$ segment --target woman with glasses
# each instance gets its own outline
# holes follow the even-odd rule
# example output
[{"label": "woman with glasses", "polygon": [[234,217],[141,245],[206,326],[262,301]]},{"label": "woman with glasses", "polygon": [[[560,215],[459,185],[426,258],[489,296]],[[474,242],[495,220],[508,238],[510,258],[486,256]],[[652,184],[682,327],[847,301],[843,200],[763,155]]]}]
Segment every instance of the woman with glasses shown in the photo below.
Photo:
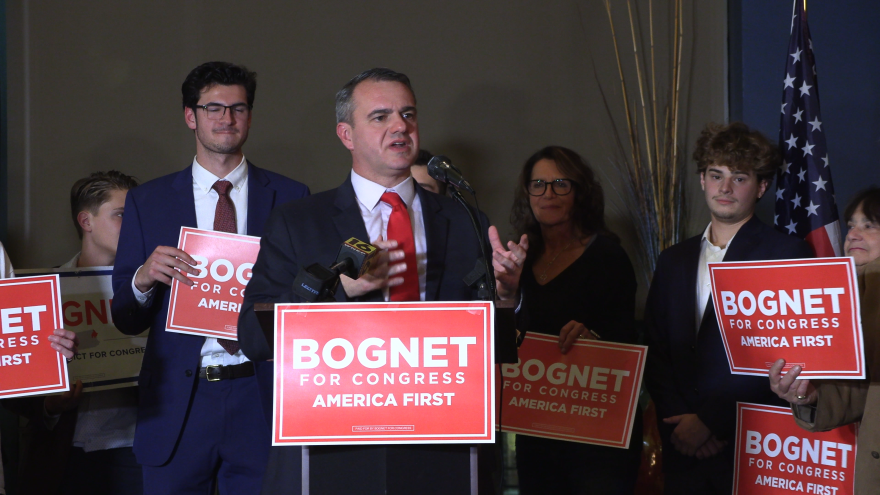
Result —
[{"label": "woman with glasses", "polygon": [[803,369],[796,364],[786,373],[782,373],[786,362],[780,358],[771,368],[769,374],[771,389],[781,398],[791,403],[793,415],[800,426],[810,431],[823,431],[860,421],[855,458],[855,494],[877,493],[880,488],[880,472],[877,468],[880,448],[880,416],[875,416],[880,410],[880,188],[872,187],[859,193],[850,201],[845,210],[845,219],[849,228],[844,245],[844,255],[853,257],[858,279],[862,327],[868,376],[863,380],[795,380]]},{"label": "woman with glasses", "polygon": [[[633,343],[636,338],[634,315],[636,284],[633,268],[617,237],[606,228],[604,217],[604,196],[602,188],[584,159],[572,150],[557,146],[549,146],[532,155],[524,165],[515,194],[511,217],[515,230],[528,236],[529,254],[521,273],[519,284],[528,321],[526,331],[557,335],[560,352],[566,354],[578,338]],[[521,494],[633,494],[641,455],[641,417],[637,415],[629,450],[519,435],[516,440],[516,454]]]}]

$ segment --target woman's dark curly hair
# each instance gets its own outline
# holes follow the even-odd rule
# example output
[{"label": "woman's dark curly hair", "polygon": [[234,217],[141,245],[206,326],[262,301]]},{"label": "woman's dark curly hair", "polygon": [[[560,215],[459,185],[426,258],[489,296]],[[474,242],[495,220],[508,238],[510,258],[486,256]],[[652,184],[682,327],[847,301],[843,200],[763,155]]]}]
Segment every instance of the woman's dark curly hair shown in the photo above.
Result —
[{"label": "woman's dark curly hair", "polygon": [[[603,234],[619,242],[618,237],[607,229],[604,217],[604,191],[588,163],[574,151],[560,146],[547,146],[534,154],[525,162],[517,183],[511,215],[511,222],[518,235],[527,234],[529,239],[530,251],[537,254],[543,252],[544,246],[540,227],[531,209],[527,187],[535,164],[542,159],[552,160],[564,177],[570,179],[573,184],[574,204],[571,219],[577,232],[581,235]],[[537,256],[529,256],[533,261]]]}]

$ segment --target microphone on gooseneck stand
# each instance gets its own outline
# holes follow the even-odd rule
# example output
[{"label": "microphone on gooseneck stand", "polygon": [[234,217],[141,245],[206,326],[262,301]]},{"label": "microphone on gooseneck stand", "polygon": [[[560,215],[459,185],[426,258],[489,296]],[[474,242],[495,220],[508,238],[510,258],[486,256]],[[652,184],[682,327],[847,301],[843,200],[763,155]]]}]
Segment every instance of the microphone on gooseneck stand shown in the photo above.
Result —
[{"label": "microphone on gooseneck stand", "polygon": [[369,243],[361,241],[355,238],[351,238],[342,244],[334,264],[329,267],[325,267],[317,263],[301,268],[294,281],[293,288],[295,294],[308,302],[322,301],[333,301],[340,275],[345,275],[353,279],[357,279],[371,268],[375,257],[379,251],[377,247]]},{"label": "microphone on gooseneck stand", "polygon": [[465,284],[477,289],[480,299],[495,301],[495,290],[491,267],[487,250],[487,245],[484,238],[484,228],[478,219],[478,215],[465,200],[461,194],[461,190],[467,191],[473,195],[477,213],[479,210],[475,191],[458,169],[452,163],[450,159],[442,155],[435,155],[427,164],[428,173],[434,179],[453,186],[451,197],[464,207],[472,223],[477,238],[482,256],[477,259],[475,267],[464,279]]},{"label": "microphone on gooseneck stand", "polygon": [[460,171],[452,164],[450,159],[441,155],[436,155],[427,163],[427,169],[430,176],[436,180],[454,186],[455,188],[464,190],[472,194],[476,193],[466,179],[465,180]]}]

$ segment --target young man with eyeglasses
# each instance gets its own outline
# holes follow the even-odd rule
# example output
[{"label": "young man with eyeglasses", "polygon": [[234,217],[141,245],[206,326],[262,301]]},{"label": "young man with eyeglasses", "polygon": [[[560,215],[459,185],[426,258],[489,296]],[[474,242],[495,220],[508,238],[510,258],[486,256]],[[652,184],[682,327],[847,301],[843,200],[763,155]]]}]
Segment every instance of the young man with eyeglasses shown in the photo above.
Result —
[{"label": "young man with eyeglasses", "polygon": [[702,132],[693,155],[712,220],[703,233],[666,249],[660,256],[650,288],[645,313],[646,341],[649,346],[644,381],[656,406],[658,425],[663,443],[663,465],[666,494],[730,493],[732,489],[737,401],[778,405],[779,400],[767,386],[767,378],[731,374],[713,306],[707,262],[746,261],[813,257],[811,248],[799,239],[779,233],[759,220],[754,214],[757,203],[768,190],[781,165],[781,156],[765,136],[736,121],[728,125],[709,125]]},{"label": "young man with eyeglasses", "polygon": [[[190,287],[194,283],[180,272],[195,274],[193,257],[176,247],[181,226],[261,236],[270,211],[276,206],[309,194],[308,188],[301,183],[256,167],[245,159],[242,150],[250,129],[257,75],[240,66],[222,62],[208,62],[192,70],[182,85],[184,121],[195,134],[196,154],[190,165],[181,171],[147,182],[128,194],[113,279],[114,295],[112,310],[115,325],[126,334],[137,334],[151,328],[139,380],[140,396],[134,451],[144,470],[144,493],[213,493],[216,478],[220,493],[257,493],[265,470],[270,442],[270,428],[260,404],[256,375],[272,376],[272,363],[252,363],[238,348],[237,342],[164,331],[172,278]],[[208,380],[206,367],[220,374],[221,380]]]}]

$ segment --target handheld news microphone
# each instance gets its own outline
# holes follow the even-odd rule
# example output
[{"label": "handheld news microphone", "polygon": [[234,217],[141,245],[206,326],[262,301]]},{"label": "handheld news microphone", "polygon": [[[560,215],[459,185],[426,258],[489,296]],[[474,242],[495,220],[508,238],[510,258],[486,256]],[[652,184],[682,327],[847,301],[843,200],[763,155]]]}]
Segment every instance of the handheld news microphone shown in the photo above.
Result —
[{"label": "handheld news microphone", "polygon": [[456,167],[453,166],[450,159],[441,155],[436,155],[427,163],[427,169],[430,176],[436,180],[448,184],[450,184],[459,189],[462,189],[474,195],[474,190]]},{"label": "handheld news microphone", "polygon": [[350,278],[357,279],[371,268],[380,249],[373,245],[354,238],[350,238],[342,244],[335,262],[329,268],[317,263],[308,266],[300,270],[294,281],[293,288],[295,294],[307,301],[312,302],[322,299],[332,299],[340,276],[344,274]]}]

